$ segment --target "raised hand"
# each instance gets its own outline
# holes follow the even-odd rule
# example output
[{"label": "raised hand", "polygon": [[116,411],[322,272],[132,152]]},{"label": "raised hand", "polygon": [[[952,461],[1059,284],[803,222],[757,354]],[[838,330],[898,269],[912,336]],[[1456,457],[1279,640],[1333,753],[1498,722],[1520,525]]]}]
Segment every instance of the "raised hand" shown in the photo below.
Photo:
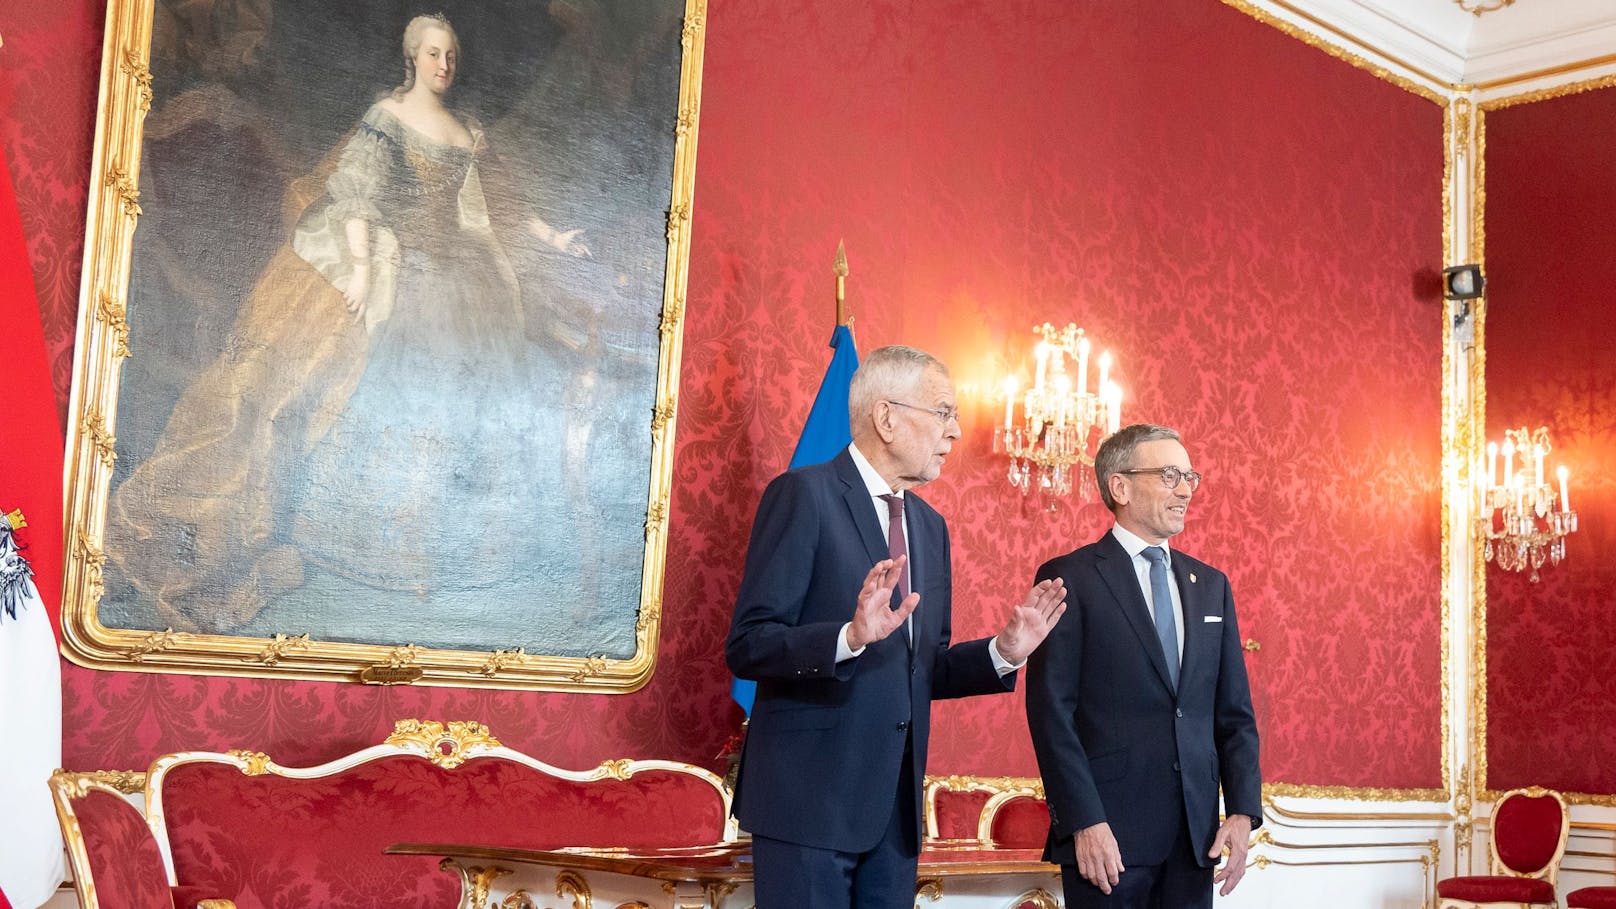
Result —
[{"label": "raised hand", "polygon": [[855,613],[847,633],[847,645],[855,651],[885,638],[905,623],[919,603],[919,592],[911,592],[895,610],[891,606],[891,596],[906,568],[907,556],[879,561],[867,575],[859,594]]},{"label": "raised hand", "polygon": [[1063,615],[1066,607],[1064,581],[1058,578],[1042,581],[1033,587],[1023,602],[1014,607],[1004,629],[997,635],[996,646],[1001,657],[1013,665],[1019,665],[1036,649]]}]

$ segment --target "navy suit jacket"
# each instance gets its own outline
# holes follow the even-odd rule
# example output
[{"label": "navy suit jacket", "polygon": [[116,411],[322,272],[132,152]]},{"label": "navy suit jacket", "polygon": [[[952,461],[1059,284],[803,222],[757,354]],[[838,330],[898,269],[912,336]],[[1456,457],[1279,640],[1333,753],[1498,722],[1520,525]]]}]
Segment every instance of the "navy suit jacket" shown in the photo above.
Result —
[{"label": "navy suit jacket", "polygon": [[1225,574],[1174,549],[1170,561],[1184,611],[1184,646],[1176,694],[1133,563],[1121,543],[1108,531],[1100,540],[1042,565],[1037,578],[1064,578],[1068,611],[1029,661],[1027,703],[1029,724],[1052,818],[1045,860],[1075,865],[1074,834],[1104,820],[1116,837],[1124,867],[1162,863],[1185,823],[1201,866],[1216,864],[1207,855],[1219,823],[1218,792],[1222,788],[1227,813],[1250,815],[1254,827],[1261,824],[1261,788],[1257,734],[1234,605]]},{"label": "navy suit jacket", "polygon": [[827,463],[792,470],[770,482],[758,507],[726,648],[727,665],[738,678],[757,680],[758,686],[739,771],[733,810],[750,833],[793,843],[851,853],[872,850],[886,829],[908,740],[913,782],[907,795],[919,829],[931,699],[1012,690],[1015,675],[998,676],[984,639],[950,647],[951,572],[949,542],[944,519],[911,491],[905,492],[911,584],[921,599],[913,615],[914,647],[902,628],[842,664],[835,661],[841,627],[852,619],[864,577],[889,554],[872,498],[847,449]]}]

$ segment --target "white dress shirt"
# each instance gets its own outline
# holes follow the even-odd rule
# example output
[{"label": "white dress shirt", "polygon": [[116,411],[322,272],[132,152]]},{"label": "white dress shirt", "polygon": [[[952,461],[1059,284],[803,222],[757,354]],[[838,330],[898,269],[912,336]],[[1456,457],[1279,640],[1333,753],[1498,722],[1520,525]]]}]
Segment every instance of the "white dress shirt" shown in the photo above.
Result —
[{"label": "white dress shirt", "polygon": [[[881,497],[894,494],[903,499],[904,491],[895,492],[854,444],[850,444],[848,450],[869,492],[880,525],[882,537],[887,540],[890,535],[890,517],[887,502]],[[836,659],[838,663],[859,656],[865,648],[853,650],[847,642],[851,622],[842,627],[838,640]],[[996,648],[996,635],[989,645],[990,656],[998,673],[1003,676],[1020,668],[1026,663],[1011,664],[1002,657]],[[905,565],[906,579],[910,580],[909,587],[913,590],[911,569],[913,562],[912,555]],[[907,507],[904,512],[905,516],[905,541],[913,540],[909,530]],[[913,615],[906,623],[906,633],[912,637]]]},{"label": "white dress shirt", "polygon": [[1135,573],[1147,606],[1147,620],[1154,626],[1154,603],[1149,574],[1151,562],[1142,555],[1143,550],[1152,545],[1158,545],[1168,553],[1163,565],[1168,572],[1168,586],[1172,602],[1172,609],[1176,630],[1179,661],[1182,663],[1185,632],[1181,595],[1171,570],[1172,562],[1171,550],[1165,542],[1161,544],[1151,544],[1116,523],[1112,530],[1114,536],[1131,557]]}]

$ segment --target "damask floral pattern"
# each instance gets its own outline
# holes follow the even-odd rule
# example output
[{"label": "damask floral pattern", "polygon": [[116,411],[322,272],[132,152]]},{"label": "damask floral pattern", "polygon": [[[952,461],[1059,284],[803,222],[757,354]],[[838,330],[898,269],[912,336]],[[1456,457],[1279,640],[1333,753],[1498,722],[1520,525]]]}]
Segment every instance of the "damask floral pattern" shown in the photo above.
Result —
[{"label": "damask floral pattern", "polygon": [[1541,570],[1541,581],[1487,567],[1487,787],[1501,790],[1536,784],[1579,793],[1616,793],[1616,681],[1607,657],[1616,647],[1616,627],[1608,613],[1616,566],[1607,556],[1616,548],[1616,476],[1610,465],[1616,447],[1616,363],[1604,324],[1616,267],[1610,253],[1616,234],[1610,218],[1616,190],[1608,175],[1609,152],[1616,140],[1616,89],[1606,88],[1485,113],[1487,306],[1485,328],[1487,438],[1499,441],[1505,428],[1548,426],[1555,449],[1547,461],[1570,468],[1570,502],[1579,515],[1579,530],[1567,539],[1567,561]]},{"label": "damask floral pattern", "polygon": [[92,789],[84,797],[73,800],[73,811],[78,821],[89,863],[89,876],[94,885],[99,909],[172,909],[173,905],[162,857],[152,833],[139,809],[115,793]]},{"label": "damask floral pattern", "polygon": [[[1415,274],[1441,263],[1441,109],[1212,0],[1165,5],[1072,3],[884,0],[805,5],[735,0],[710,14],[661,645],[656,675],[641,693],[617,697],[442,689],[378,689],[336,684],[65,670],[69,765],[138,768],[160,751],[248,746],[310,764],[378,740],[400,716],[478,718],[513,746],[570,767],[624,755],[658,755],[708,765],[739,723],[721,653],[753,509],[764,483],[786,463],[829,352],[832,250],[848,241],[851,309],[861,350],[898,340],[932,349],[955,366],[966,434],[926,497],[952,522],[957,639],[991,634],[1044,558],[1093,540],[1108,524],[1097,503],[1074,500],[1052,514],[1008,491],[988,442],[992,381],[1007,364],[1027,361],[1033,322],[1076,320],[1118,355],[1128,417],[1178,425],[1207,480],[1180,545],[1231,574],[1245,634],[1262,647],[1250,655],[1268,779],[1303,784],[1393,787],[1441,786],[1439,405],[1442,324],[1437,301],[1417,298]],[[29,51],[27,14],[0,13],[14,80],[29,87],[6,142],[20,181],[48,175],[22,202],[42,233],[34,249],[53,352],[71,346],[73,295],[49,289],[76,285],[86,156],[67,161],[90,140],[101,6],[94,0],[23,1],[21,9],[49,9],[50,53]],[[938,705],[931,772],[1026,775],[1036,772],[1018,695]]]}]

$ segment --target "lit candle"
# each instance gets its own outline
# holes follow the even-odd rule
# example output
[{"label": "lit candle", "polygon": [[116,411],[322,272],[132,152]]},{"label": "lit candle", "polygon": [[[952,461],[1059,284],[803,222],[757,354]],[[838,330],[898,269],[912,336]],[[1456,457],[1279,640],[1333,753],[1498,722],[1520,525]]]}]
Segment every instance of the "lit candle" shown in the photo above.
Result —
[{"label": "lit candle", "polygon": [[1544,483],[1544,451],[1542,445],[1534,444],[1533,450],[1535,465],[1535,485],[1541,487]]},{"label": "lit candle", "polygon": [[1502,447],[1502,452],[1504,459],[1504,486],[1508,487],[1514,485],[1513,461],[1514,449],[1513,441],[1506,436],[1506,440]]},{"label": "lit candle", "polygon": [[1109,372],[1112,361],[1111,354],[1107,351],[1101,354],[1099,358],[1099,371],[1097,388],[1103,392],[1108,386]]},{"label": "lit candle", "polygon": [[1063,429],[1067,420],[1070,402],[1070,378],[1062,372],[1056,377],[1055,386],[1058,403],[1056,409],[1056,429]]},{"label": "lit candle", "polygon": [[1017,386],[1017,380],[1014,375],[1010,375],[1004,380],[1005,412],[1004,427],[1007,431],[1013,428],[1013,417]]},{"label": "lit candle", "polygon": [[1569,472],[1567,467],[1562,465],[1557,468],[1557,474],[1560,490],[1560,499],[1561,511],[1566,512],[1570,512],[1568,496],[1568,480]]},{"label": "lit candle", "polygon": [[1104,395],[1106,403],[1107,421],[1107,433],[1114,433],[1120,428],[1120,407],[1122,392],[1121,387],[1112,382],[1104,387]]},{"label": "lit candle", "polygon": [[1080,398],[1087,394],[1087,374],[1090,349],[1090,341],[1086,336],[1080,338],[1078,342],[1078,374],[1077,392]]},{"label": "lit candle", "polygon": [[1487,486],[1497,486],[1497,466],[1498,444],[1490,441],[1487,445]]},{"label": "lit candle", "polygon": [[1045,383],[1046,371],[1049,355],[1047,343],[1041,342],[1036,347],[1036,363],[1035,390],[1041,392]]}]

